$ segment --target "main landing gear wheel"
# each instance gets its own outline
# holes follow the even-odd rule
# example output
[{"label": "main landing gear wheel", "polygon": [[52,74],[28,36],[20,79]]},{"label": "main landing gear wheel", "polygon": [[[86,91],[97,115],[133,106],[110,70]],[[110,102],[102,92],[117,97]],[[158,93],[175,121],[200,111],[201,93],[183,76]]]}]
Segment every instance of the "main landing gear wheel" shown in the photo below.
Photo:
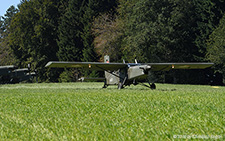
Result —
[{"label": "main landing gear wheel", "polygon": [[153,82],[150,86],[150,87],[152,90],[156,89],[156,86]]}]

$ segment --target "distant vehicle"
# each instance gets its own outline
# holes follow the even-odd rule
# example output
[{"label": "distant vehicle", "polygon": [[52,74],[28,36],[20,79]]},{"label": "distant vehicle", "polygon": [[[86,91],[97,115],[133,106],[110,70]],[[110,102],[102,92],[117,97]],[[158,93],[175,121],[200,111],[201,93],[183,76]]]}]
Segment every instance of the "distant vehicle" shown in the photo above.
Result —
[{"label": "distant vehicle", "polygon": [[[149,72],[156,71],[168,71],[172,69],[204,69],[212,66],[214,64],[212,63],[138,63],[136,59],[135,58],[135,63],[125,63],[125,61],[122,63],[110,63],[109,56],[105,56],[104,59],[104,63],[100,62],[71,62],[55,61],[51,61],[46,64],[46,67],[55,68],[81,68],[91,70],[96,70],[105,71],[105,80],[103,88],[107,88],[110,85],[118,85],[118,89],[121,89],[132,84],[134,85],[141,84],[152,89],[156,89],[156,85],[154,83],[150,83],[150,81],[147,76],[152,74]],[[142,83],[142,82],[147,79],[149,86]]]},{"label": "distant vehicle", "polygon": [[21,82],[27,80],[29,80],[35,76],[37,74],[34,72],[29,72],[31,71],[27,68],[19,69],[13,65],[8,65],[10,66],[0,66],[0,84],[12,84]]}]

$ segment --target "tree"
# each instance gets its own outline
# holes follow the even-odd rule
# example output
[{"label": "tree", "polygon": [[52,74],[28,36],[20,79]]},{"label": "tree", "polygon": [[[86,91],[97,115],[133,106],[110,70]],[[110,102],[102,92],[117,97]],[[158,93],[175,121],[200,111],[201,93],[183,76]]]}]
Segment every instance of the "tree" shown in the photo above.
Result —
[{"label": "tree", "polygon": [[107,0],[100,1],[98,0],[81,0],[83,1],[75,0],[70,0],[69,5],[66,12],[61,21],[61,23],[59,27],[59,39],[58,43],[59,47],[58,57],[62,60],[67,61],[96,61],[98,57],[96,55],[94,48],[93,39],[94,41],[94,36],[91,29],[92,29],[92,23],[94,19],[94,17],[98,16],[99,13],[107,11],[113,8],[116,4],[116,2]]},{"label": "tree", "polygon": [[[206,50],[206,41],[216,25],[220,16],[220,12],[224,9],[215,2],[211,0],[202,1],[200,0],[152,0],[151,1],[145,0],[120,0],[120,4],[118,10],[120,18],[123,19],[124,27],[124,33],[121,46],[123,57],[127,60],[131,61],[136,58],[142,62],[189,62],[204,61]],[[176,75],[181,78],[177,78],[178,82],[183,79],[181,75]],[[186,76],[191,76],[192,72],[188,72]],[[217,10],[218,6],[222,9]],[[220,5],[221,4],[225,2],[220,1]]]},{"label": "tree", "polygon": [[204,1],[198,0],[162,0],[158,1],[154,0],[149,1],[145,0],[137,1],[139,0],[120,0],[119,11],[121,18],[125,24],[124,28],[125,30],[124,34],[123,45],[122,45],[124,57],[128,59],[137,58],[142,61],[160,62],[169,61],[177,61],[181,62],[186,61],[190,62],[197,61],[203,61],[205,53],[206,47],[206,41],[213,29],[217,24],[220,16],[221,11],[225,11],[219,4],[225,4],[221,0],[219,3],[209,0]]},{"label": "tree", "polygon": [[213,2],[213,0],[203,0],[205,1],[197,0],[193,0],[193,4],[195,5],[195,22],[196,22],[195,26],[193,30],[196,36],[195,36],[194,40],[194,44],[197,48],[198,50],[198,54],[195,54],[195,59],[198,61],[205,61],[205,56],[206,52],[207,42],[208,39],[210,34],[213,32],[215,26],[216,27],[218,25],[219,19],[223,16],[217,12],[223,9],[219,9],[220,5],[217,4],[221,4],[224,5],[221,3]]},{"label": "tree", "polygon": [[121,61],[122,54],[121,53],[121,44],[122,40],[121,40],[124,33],[123,32],[123,27],[121,23],[121,20],[117,17],[119,16],[114,15],[111,13],[105,14],[107,13],[103,14],[102,14],[99,16],[94,20],[92,29],[96,37],[95,36],[94,42],[96,53],[101,57],[100,60],[103,61],[105,55],[109,55],[112,62],[116,62]]},{"label": "tree", "polygon": [[9,33],[9,28],[12,20],[14,16],[18,11],[18,9],[13,6],[12,6],[8,8],[5,15],[1,17],[0,18],[0,59],[0,65],[11,65],[16,63],[16,60],[14,55],[11,49],[8,45],[8,36],[10,32]]},{"label": "tree", "polygon": [[220,22],[218,26],[212,33],[208,41],[207,52],[207,59],[211,60],[210,61],[215,63],[215,68],[216,72],[223,74],[223,78],[225,78],[225,37],[225,13]]},{"label": "tree", "polygon": [[116,1],[104,0],[103,1],[97,0],[89,0],[84,7],[83,10],[82,22],[83,26],[82,38],[84,46],[83,51],[83,57],[82,61],[97,61],[98,59],[98,57],[95,50],[93,40],[94,42],[94,35],[92,31],[94,17],[98,17],[101,13],[104,13],[110,11],[114,12],[114,9],[116,5],[117,7],[117,3]]},{"label": "tree", "polygon": [[[123,42],[123,53],[125,58],[129,60],[136,58],[143,62],[157,62],[174,61],[178,61],[182,62],[186,60],[190,59],[190,53],[188,48],[193,46],[187,44],[190,37],[190,29],[187,24],[187,20],[192,7],[191,3],[188,1],[170,1],[162,0],[158,1],[154,0],[151,1],[143,0],[141,1],[132,1],[133,3],[126,4],[123,6],[119,6],[121,7],[120,12],[124,18],[125,27],[125,34]],[[186,55],[179,55],[186,53]]]},{"label": "tree", "polygon": [[10,36],[9,44],[18,60],[19,60],[19,66],[24,67],[28,66],[26,64],[31,64],[33,70],[38,70],[38,76],[40,81],[45,81],[48,77],[49,74],[44,67],[47,62],[51,60],[57,60],[56,52],[58,51],[57,38],[58,20],[59,22],[60,13],[58,10],[59,0],[33,0],[31,1],[26,1],[21,4],[19,8],[19,12],[14,17],[10,26],[10,33],[9,38]]},{"label": "tree", "polygon": [[82,28],[81,18],[82,14],[82,10],[84,3],[84,1],[76,0],[70,0],[69,3],[66,13],[63,16],[61,22],[59,26],[59,31],[58,29],[59,34],[59,38],[58,42],[59,50],[57,54],[59,58],[59,60],[64,61],[81,61],[82,57],[82,50],[84,45],[83,44],[81,36]]},{"label": "tree", "polygon": [[82,54],[83,56],[82,61],[95,61],[97,60],[97,56],[94,50],[94,46],[93,43],[94,37],[91,31],[93,18],[98,13],[97,9],[96,11],[94,11],[96,4],[94,0],[89,0],[85,5],[82,10],[83,11],[83,15],[81,16],[81,20],[83,27],[81,34],[81,36],[83,44]]}]

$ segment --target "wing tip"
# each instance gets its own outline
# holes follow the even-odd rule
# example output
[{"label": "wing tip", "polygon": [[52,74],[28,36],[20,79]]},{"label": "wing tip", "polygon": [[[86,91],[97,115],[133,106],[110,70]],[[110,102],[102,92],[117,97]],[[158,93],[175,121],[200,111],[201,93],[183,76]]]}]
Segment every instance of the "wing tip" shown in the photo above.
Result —
[{"label": "wing tip", "polygon": [[54,62],[49,61],[51,62],[49,62],[44,66],[47,67],[51,67],[51,64]]}]

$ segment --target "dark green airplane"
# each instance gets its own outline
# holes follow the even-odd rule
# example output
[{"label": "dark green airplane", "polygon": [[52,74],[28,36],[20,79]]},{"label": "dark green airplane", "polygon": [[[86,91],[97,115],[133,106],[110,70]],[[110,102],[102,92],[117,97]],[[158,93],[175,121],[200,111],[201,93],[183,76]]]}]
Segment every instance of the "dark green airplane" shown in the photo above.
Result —
[{"label": "dark green airplane", "polygon": [[204,69],[212,66],[214,64],[212,63],[138,63],[135,59],[135,63],[109,63],[109,56],[105,56],[104,59],[104,63],[102,62],[68,62],[52,61],[47,63],[45,67],[56,68],[81,68],[90,70],[94,70],[105,71],[105,80],[103,88],[105,88],[110,85],[118,85],[118,89],[121,89],[132,84],[134,85],[141,84],[148,87],[152,89],[155,89],[156,87],[154,83],[150,83],[150,80],[148,80],[150,86],[146,85],[142,82],[147,79],[150,74],[151,71],[168,71],[172,69]]},{"label": "dark green airplane", "polygon": [[31,71],[27,68],[19,69],[13,65],[8,65],[10,66],[0,66],[0,84],[12,84],[21,82],[26,80],[30,80],[34,76],[36,75],[35,72],[29,72]]}]

